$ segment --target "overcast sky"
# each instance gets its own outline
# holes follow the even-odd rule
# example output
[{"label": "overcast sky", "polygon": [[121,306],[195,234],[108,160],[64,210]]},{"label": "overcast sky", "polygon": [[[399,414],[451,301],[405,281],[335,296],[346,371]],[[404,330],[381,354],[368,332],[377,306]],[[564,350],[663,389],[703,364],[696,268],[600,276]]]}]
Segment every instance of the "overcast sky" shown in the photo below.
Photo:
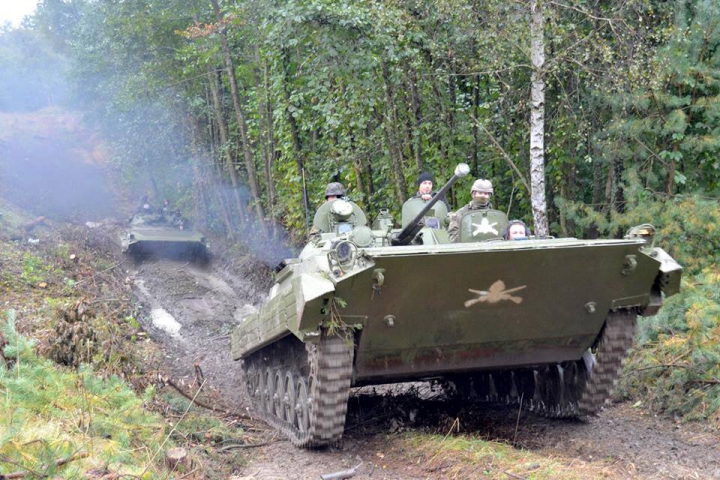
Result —
[{"label": "overcast sky", "polygon": [[34,12],[38,0],[0,0],[0,24],[3,24],[8,21],[12,23],[14,27],[18,27],[24,16],[28,15]]}]

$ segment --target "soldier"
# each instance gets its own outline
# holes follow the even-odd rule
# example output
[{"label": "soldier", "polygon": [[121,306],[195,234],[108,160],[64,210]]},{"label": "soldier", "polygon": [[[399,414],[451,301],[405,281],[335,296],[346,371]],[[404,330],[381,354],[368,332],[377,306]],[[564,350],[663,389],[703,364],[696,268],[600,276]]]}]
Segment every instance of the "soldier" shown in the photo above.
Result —
[{"label": "soldier", "polygon": [[141,200],[140,206],[138,208],[136,213],[143,214],[149,214],[154,213],[154,210],[151,205],[149,200],[148,195],[144,195]]},{"label": "soldier", "polygon": [[[431,174],[427,172],[423,172],[423,173],[419,175],[417,182],[418,186],[418,191],[413,198],[419,198],[426,202],[428,201],[438,193],[433,190],[433,178]],[[444,196],[441,200],[445,205],[449,212],[450,208],[447,201]]]},{"label": "soldier", "polygon": [[531,233],[529,229],[526,225],[522,220],[511,220],[507,225],[503,233],[503,239],[508,240],[526,240],[530,237]]},{"label": "soldier", "polygon": [[343,185],[339,182],[332,182],[327,185],[325,192],[325,196],[326,202],[332,201],[340,198],[344,197],[346,193]]},{"label": "soldier", "polygon": [[327,185],[325,192],[325,203],[319,207],[314,217],[313,225],[309,233],[311,237],[320,233],[326,233],[332,230],[331,211],[330,205],[337,200],[346,200],[352,206],[351,223],[356,226],[365,225],[367,222],[365,214],[358,205],[345,198],[346,192],[344,186],[338,182],[332,182]]},{"label": "soldier", "polygon": [[[499,238],[499,233],[495,227],[497,223],[504,223],[500,228],[502,232],[502,228],[507,220],[503,212],[494,211],[490,199],[493,194],[493,186],[491,181],[486,179],[478,179],[473,184],[471,190],[472,201],[452,215],[448,229],[449,238],[451,242],[466,241],[475,241],[494,237]],[[493,212],[493,216],[498,216],[498,221],[491,223],[489,218],[483,219],[481,223],[477,225],[472,224],[468,225],[468,236],[476,237],[472,239],[461,239],[461,228],[463,217],[470,213],[483,212]]]},{"label": "soldier", "polygon": [[[419,175],[417,182],[418,186],[418,192],[403,204],[401,225],[404,229],[422,209],[426,203],[436,196],[437,192],[433,192],[433,178],[431,174],[424,172]],[[446,200],[443,195],[441,202],[436,203],[435,207],[431,215],[426,217],[426,225],[435,228],[446,225],[447,214],[450,209]]]}]

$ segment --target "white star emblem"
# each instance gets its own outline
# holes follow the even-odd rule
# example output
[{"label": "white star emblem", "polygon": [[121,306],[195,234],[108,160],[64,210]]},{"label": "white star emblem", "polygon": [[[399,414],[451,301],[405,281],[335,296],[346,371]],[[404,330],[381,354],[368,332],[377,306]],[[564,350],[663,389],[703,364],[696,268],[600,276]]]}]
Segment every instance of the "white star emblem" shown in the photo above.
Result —
[{"label": "white star emblem", "polygon": [[483,218],[479,225],[474,223],[471,225],[476,228],[471,235],[476,236],[481,233],[491,233],[497,236],[499,232],[493,227],[498,224],[495,222],[490,224],[488,218]]}]

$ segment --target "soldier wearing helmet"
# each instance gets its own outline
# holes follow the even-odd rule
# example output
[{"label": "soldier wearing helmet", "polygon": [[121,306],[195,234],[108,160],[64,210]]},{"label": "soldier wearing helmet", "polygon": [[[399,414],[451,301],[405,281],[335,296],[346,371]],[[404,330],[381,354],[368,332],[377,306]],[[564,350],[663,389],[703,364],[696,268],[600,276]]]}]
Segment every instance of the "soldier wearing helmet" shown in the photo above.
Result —
[{"label": "soldier wearing helmet", "polygon": [[326,201],[331,201],[345,196],[346,192],[343,186],[340,182],[332,182],[327,185],[325,192],[325,197]]},{"label": "soldier wearing helmet", "polygon": [[[451,242],[468,241],[478,241],[500,237],[507,219],[504,213],[494,210],[490,200],[494,192],[492,182],[486,179],[478,179],[473,184],[471,188],[472,201],[452,215],[448,229],[448,235]],[[467,216],[474,217],[465,221],[462,220]]]},{"label": "soldier wearing helmet", "polygon": [[331,206],[335,201],[341,201],[349,203],[352,209],[349,221],[344,223],[348,223],[354,226],[361,226],[366,224],[367,220],[365,214],[358,205],[346,198],[346,191],[341,182],[330,182],[326,187],[324,195],[325,199],[325,203],[318,208],[313,220],[313,225],[309,233],[311,237],[321,233],[327,233],[332,231],[334,222]]},{"label": "soldier wearing helmet", "polygon": [[489,201],[494,192],[491,180],[483,179],[478,179],[473,184],[471,191],[471,195],[473,199],[473,202],[480,206],[480,208],[492,208],[492,204]]}]

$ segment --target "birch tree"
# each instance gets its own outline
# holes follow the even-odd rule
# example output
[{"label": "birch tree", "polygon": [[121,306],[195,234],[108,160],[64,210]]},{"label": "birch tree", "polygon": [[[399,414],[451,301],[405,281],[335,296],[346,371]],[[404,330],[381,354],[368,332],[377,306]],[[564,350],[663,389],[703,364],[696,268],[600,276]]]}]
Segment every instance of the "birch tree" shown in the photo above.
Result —
[{"label": "birch tree", "polygon": [[545,88],[544,73],[545,56],[544,47],[544,17],[543,0],[533,0],[531,4],[531,61],[532,65],[531,86],[530,152],[531,200],[536,236],[547,236],[549,230],[548,226],[545,190],[544,141]]}]

